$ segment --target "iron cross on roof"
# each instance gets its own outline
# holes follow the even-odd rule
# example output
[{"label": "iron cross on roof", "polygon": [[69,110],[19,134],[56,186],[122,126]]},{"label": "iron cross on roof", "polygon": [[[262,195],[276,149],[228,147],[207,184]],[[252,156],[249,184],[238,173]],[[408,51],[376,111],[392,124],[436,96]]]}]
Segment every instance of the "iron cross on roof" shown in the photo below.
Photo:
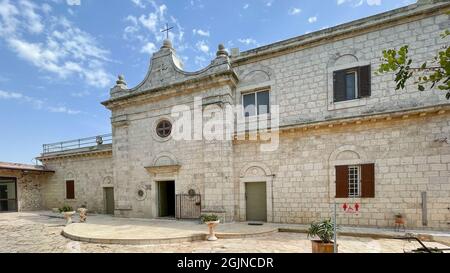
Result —
[{"label": "iron cross on roof", "polygon": [[169,34],[170,30],[171,30],[175,27],[169,27],[168,23],[166,23],[166,28],[161,31],[162,32],[166,32],[167,41],[169,38]]}]

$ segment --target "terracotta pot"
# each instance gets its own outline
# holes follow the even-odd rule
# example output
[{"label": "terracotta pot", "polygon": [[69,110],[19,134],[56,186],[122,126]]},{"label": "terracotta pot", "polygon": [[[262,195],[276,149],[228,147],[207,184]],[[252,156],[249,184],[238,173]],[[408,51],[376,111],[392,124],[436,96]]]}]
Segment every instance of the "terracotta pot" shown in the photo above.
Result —
[{"label": "terracotta pot", "polygon": [[208,241],[216,241],[217,239],[217,237],[215,235],[215,230],[216,226],[220,223],[220,220],[216,221],[205,222],[206,225],[207,223],[209,230]]},{"label": "terracotta pot", "polygon": [[396,217],[395,219],[395,223],[398,224],[402,225],[405,224],[405,218],[401,217]]},{"label": "terracotta pot", "polygon": [[315,253],[334,253],[334,243],[324,243],[321,241],[313,240],[315,241],[311,241],[312,245],[312,252]]}]

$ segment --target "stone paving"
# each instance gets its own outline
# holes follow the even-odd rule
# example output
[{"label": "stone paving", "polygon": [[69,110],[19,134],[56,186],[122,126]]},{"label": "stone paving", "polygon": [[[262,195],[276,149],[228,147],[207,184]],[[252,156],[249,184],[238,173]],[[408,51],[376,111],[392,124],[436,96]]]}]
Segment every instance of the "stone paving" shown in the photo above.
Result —
[{"label": "stone paving", "polygon": [[[306,253],[311,252],[311,245],[306,235],[302,233],[275,233],[254,237],[234,239],[222,239],[215,242],[200,241],[170,244],[139,245],[105,245],[72,241],[62,236],[61,232],[63,228],[64,220],[59,218],[52,218],[34,213],[9,213],[0,215],[0,252],[19,252],[34,253],[63,252],[67,253],[76,252],[105,252],[110,253],[115,252],[164,253],[225,253],[229,252],[246,253]],[[419,247],[418,243],[413,243],[391,239],[374,239],[370,238],[341,236],[339,239],[340,253],[346,253],[350,252],[363,253],[401,253],[405,250],[411,250]],[[427,242],[426,246],[445,248],[446,246],[433,242]]]},{"label": "stone paving", "polygon": [[[129,244],[142,244],[171,243],[188,242],[196,240],[205,240],[208,230],[205,224],[200,224],[199,221],[178,221],[163,219],[138,219],[120,218],[103,215],[90,216],[87,223],[74,223],[64,228],[64,236],[74,240],[98,243]],[[278,225],[267,223],[263,225],[248,225],[248,223],[221,223],[216,230],[216,236],[219,238],[241,238],[264,235],[270,233],[278,232]]]}]

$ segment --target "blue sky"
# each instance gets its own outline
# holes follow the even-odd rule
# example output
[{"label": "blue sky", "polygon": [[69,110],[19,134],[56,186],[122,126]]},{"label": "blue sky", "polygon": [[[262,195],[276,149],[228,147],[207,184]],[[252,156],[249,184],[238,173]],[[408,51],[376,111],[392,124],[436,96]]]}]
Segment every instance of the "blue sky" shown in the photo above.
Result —
[{"label": "blue sky", "polygon": [[0,0],[0,161],[31,163],[40,152],[42,144],[97,135],[111,132],[110,123],[110,112],[99,103],[106,100],[117,75],[124,74],[130,88],[141,82],[146,74],[151,54],[161,46],[164,35],[160,31],[166,22],[174,27],[171,38],[188,71],[195,71],[207,65],[213,57],[219,43],[224,43],[227,48],[239,47],[241,51],[340,24],[414,3],[415,0],[232,0],[173,0],[167,1],[130,0]]}]

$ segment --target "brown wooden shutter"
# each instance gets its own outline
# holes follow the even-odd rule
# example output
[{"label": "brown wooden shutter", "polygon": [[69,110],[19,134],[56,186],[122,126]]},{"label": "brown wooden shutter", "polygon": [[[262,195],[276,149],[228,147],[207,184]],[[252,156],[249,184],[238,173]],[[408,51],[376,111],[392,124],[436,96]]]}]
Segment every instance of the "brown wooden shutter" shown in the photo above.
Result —
[{"label": "brown wooden shutter", "polygon": [[371,66],[369,65],[367,66],[363,66],[358,68],[358,82],[359,94],[359,98],[366,97],[370,97],[371,95]]},{"label": "brown wooden shutter", "polygon": [[71,181],[66,181],[66,199],[75,199],[75,196],[74,181],[70,180]]},{"label": "brown wooden shutter", "polygon": [[333,82],[334,102],[346,101],[346,82],[345,80],[346,78],[346,73],[345,69],[340,71],[335,71],[333,74]]},{"label": "brown wooden shutter", "polygon": [[365,165],[361,165],[361,193],[361,197],[366,198],[374,198],[375,196],[375,165],[373,164],[363,164]]},{"label": "brown wooden shutter", "polygon": [[347,198],[348,196],[349,185],[348,180],[348,166],[336,166],[336,198]]}]

